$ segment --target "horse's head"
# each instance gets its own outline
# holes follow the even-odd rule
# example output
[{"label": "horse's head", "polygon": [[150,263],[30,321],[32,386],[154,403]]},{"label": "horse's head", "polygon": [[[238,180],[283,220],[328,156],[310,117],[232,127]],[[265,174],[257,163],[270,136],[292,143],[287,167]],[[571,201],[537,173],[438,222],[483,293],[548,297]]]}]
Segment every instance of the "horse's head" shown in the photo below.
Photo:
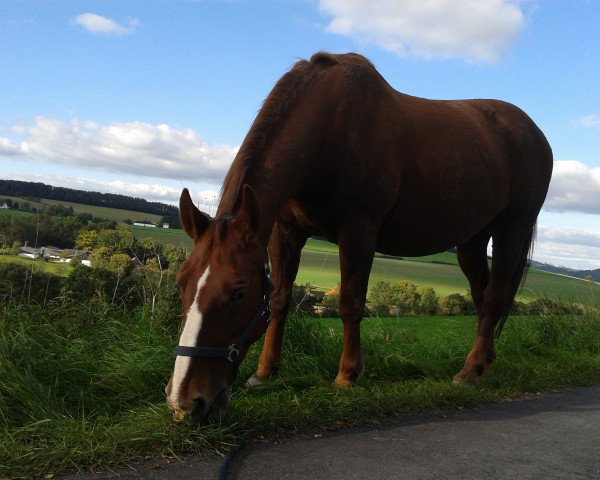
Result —
[{"label": "horse's head", "polygon": [[176,420],[187,419],[191,424],[205,418],[220,419],[228,409],[230,390],[240,363],[251,344],[261,337],[266,327],[270,286],[265,265],[265,248],[257,236],[260,213],[255,194],[248,185],[244,189],[241,206],[234,216],[212,220],[195,207],[187,190],[183,190],[180,201],[180,213],[182,224],[195,243],[192,253],[181,266],[178,276],[178,284],[183,305],[183,324],[173,372],[166,388],[167,400]]}]

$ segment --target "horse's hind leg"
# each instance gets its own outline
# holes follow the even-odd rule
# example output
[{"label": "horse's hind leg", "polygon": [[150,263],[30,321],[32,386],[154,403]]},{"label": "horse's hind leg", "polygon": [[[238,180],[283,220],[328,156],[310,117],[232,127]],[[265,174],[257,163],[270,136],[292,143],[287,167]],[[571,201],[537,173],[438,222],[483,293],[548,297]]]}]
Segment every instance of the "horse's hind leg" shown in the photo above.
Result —
[{"label": "horse's hind leg", "polygon": [[274,287],[271,297],[271,310],[270,323],[266,333],[263,347],[256,372],[248,381],[249,386],[256,386],[266,379],[278,369],[280,363],[283,339],[285,319],[289,310],[293,284],[298,270],[302,248],[306,241],[308,235],[290,219],[289,223],[280,221],[275,224],[269,243],[269,250],[272,269],[272,280]]},{"label": "horse's hind leg", "polygon": [[[485,290],[489,282],[489,276],[490,272],[488,263],[487,248],[491,234],[489,230],[485,229],[468,241],[461,245],[457,245],[457,257],[460,267],[467,279],[469,283],[472,298],[476,308],[478,316],[478,320],[481,321],[484,301]],[[488,347],[486,353],[486,364],[490,364],[495,358],[495,354],[492,342]]]},{"label": "horse's hind leg", "polygon": [[489,283],[485,289],[482,307],[478,311],[478,322],[476,340],[465,361],[464,367],[454,376],[455,380],[469,383],[473,383],[493,358],[494,353],[494,330],[497,325],[504,320],[511,306],[517,291],[527,263],[527,257],[533,237],[534,225],[530,224],[528,226],[519,228],[512,226],[494,229],[493,240],[492,266]]}]

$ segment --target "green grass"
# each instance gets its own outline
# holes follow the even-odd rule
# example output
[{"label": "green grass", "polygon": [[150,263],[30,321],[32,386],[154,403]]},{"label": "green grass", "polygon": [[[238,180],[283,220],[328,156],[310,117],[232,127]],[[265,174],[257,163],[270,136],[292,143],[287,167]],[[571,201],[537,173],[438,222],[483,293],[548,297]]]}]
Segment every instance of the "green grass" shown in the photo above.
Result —
[{"label": "green grass", "polygon": [[60,263],[48,262],[41,259],[33,259],[10,255],[0,255],[0,263],[11,263],[25,266],[31,269],[32,272],[37,273],[48,273],[60,276],[67,276],[73,267],[68,263]]},{"label": "green grass", "polygon": [[255,369],[259,346],[255,346],[244,363],[234,390],[231,410],[223,424],[193,427],[173,423],[165,405],[163,388],[170,373],[179,320],[175,311],[158,320],[143,309],[124,313],[111,306],[93,303],[71,304],[47,308],[13,304],[0,305],[0,477],[44,475],[71,468],[111,465],[149,456],[226,450],[238,437],[272,439],[286,433],[311,432],[329,427],[352,425],[390,413],[470,407],[495,400],[575,385],[589,384],[600,381],[600,318],[591,316],[539,317],[511,317],[497,346],[499,357],[491,372],[474,386],[453,385],[450,377],[459,370],[474,338],[474,319],[467,317],[365,319],[363,326],[363,345],[367,370],[354,388],[345,391],[332,386],[341,350],[340,320],[293,318],[288,322],[281,373],[261,391],[248,391],[242,383]]}]

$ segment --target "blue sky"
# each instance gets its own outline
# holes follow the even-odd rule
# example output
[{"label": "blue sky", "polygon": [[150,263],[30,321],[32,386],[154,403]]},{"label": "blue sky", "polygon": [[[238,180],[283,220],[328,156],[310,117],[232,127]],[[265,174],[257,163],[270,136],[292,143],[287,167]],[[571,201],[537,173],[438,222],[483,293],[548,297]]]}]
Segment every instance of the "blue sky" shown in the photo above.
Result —
[{"label": "blue sky", "polygon": [[217,197],[222,179],[261,104],[274,83],[297,59],[310,57],[315,51],[359,52],[371,59],[386,79],[401,92],[431,98],[498,98],[517,104],[533,118],[547,136],[554,150],[555,172],[546,204],[541,214],[535,259],[580,268],[600,268],[600,9],[599,0],[379,0],[198,0],[66,1],[0,0],[0,178],[38,181],[66,187],[127,194],[167,202],[176,202],[183,183],[209,211]]}]

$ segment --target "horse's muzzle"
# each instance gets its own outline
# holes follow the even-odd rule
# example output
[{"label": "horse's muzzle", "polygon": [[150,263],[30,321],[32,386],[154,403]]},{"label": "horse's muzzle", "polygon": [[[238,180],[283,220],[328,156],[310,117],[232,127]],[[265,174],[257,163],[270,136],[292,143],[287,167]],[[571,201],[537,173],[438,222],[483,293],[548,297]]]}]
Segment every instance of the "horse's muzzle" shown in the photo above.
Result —
[{"label": "horse's muzzle", "polygon": [[219,392],[211,400],[202,395],[197,395],[190,400],[177,399],[172,401],[170,397],[167,398],[168,405],[176,422],[186,422],[191,425],[203,423],[220,423],[226,414],[229,407],[230,393],[229,388],[224,388]]}]

